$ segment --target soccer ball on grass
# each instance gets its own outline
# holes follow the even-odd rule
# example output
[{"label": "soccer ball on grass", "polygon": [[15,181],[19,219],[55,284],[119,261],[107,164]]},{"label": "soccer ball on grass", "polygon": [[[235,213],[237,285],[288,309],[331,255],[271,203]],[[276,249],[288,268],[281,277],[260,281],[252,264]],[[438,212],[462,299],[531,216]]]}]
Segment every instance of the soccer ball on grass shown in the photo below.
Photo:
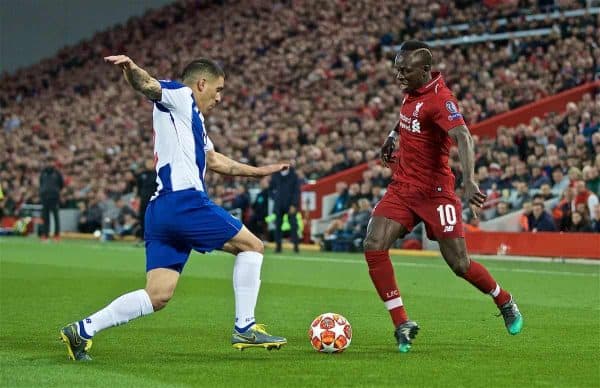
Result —
[{"label": "soccer ball on grass", "polygon": [[314,319],[309,329],[308,333],[311,344],[314,349],[320,352],[327,353],[338,353],[347,349],[351,342],[352,336],[352,329],[348,320],[340,314],[332,313],[324,313]]}]

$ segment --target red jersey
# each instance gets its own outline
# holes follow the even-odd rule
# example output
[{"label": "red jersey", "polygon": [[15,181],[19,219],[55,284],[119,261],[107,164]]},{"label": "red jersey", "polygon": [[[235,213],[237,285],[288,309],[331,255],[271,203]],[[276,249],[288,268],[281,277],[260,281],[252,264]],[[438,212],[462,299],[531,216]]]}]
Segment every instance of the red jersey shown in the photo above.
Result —
[{"label": "red jersey", "polygon": [[432,75],[432,80],[418,90],[412,91],[406,95],[401,106],[399,122],[396,129],[399,134],[399,147],[397,157],[397,164],[393,176],[393,181],[408,184],[427,189],[454,191],[454,176],[448,164],[449,151],[453,141],[448,134],[448,130],[465,124],[463,117],[458,110],[457,101],[450,89],[446,86],[440,73],[435,71]]}]

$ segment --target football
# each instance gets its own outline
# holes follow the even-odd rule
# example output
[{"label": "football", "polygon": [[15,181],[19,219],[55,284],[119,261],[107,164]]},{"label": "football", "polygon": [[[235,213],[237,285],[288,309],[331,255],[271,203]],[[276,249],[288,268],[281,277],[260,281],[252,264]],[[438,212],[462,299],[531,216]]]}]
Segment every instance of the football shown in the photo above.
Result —
[{"label": "football", "polygon": [[349,347],[352,337],[352,329],[348,320],[340,314],[332,313],[324,313],[314,319],[309,329],[308,333],[311,344],[314,349],[323,353],[337,353],[342,352]]}]

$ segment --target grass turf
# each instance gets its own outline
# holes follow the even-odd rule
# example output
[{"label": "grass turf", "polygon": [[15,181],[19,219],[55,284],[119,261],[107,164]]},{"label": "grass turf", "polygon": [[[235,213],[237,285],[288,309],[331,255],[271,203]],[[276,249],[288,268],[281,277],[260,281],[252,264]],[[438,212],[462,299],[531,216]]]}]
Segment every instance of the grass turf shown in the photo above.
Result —
[{"label": "grass turf", "polygon": [[[192,255],[172,301],[164,311],[97,334],[89,363],[68,362],[64,345],[57,340],[60,326],[90,314],[125,292],[144,287],[144,250],[127,244],[72,241],[44,244],[32,239],[0,238],[0,387],[61,386],[114,387],[127,386],[315,386],[323,384],[345,386],[596,386],[600,381],[600,266],[551,263],[483,261],[501,284],[515,295],[526,320],[522,334],[509,337],[491,300],[451,273],[439,258],[394,257],[395,270],[409,314],[422,328],[410,354],[399,354],[396,349],[389,317],[371,284],[362,255],[313,252],[275,254],[266,252],[257,316],[273,334],[287,336],[289,344],[278,352],[252,348],[239,353],[229,344],[234,307],[231,279],[233,257],[224,254]],[[318,354],[311,349],[307,336],[308,325],[316,315],[330,311],[344,314],[353,325],[354,337],[347,352],[336,355]]]}]

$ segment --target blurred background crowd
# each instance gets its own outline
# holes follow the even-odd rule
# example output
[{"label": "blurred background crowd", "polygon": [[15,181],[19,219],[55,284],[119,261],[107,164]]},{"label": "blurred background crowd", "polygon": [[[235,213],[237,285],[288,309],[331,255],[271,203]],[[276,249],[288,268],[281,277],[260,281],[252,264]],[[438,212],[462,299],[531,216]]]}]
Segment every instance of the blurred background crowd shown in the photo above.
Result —
[{"label": "blurred background crowd", "polygon": [[[339,198],[331,212],[344,215],[334,219],[328,232],[352,242],[364,234],[368,212],[383,194],[392,172],[377,164],[379,147],[395,121],[403,95],[394,83],[392,46],[408,39],[436,40],[474,34],[550,28],[550,34],[462,45],[445,45],[434,48],[435,70],[440,70],[456,96],[467,123],[471,125],[493,116],[599,78],[600,72],[600,18],[599,14],[530,20],[525,16],[542,12],[574,10],[587,6],[585,1],[378,1],[248,1],[242,2],[184,0],[129,20],[37,64],[1,77],[0,104],[0,180],[4,194],[1,206],[3,215],[16,215],[24,203],[40,203],[40,173],[49,166],[59,171],[65,184],[60,188],[60,207],[80,209],[79,231],[94,232],[107,220],[119,234],[141,235],[139,210],[153,189],[152,103],[130,89],[118,71],[103,62],[103,56],[124,53],[158,79],[177,79],[186,63],[202,55],[220,61],[227,74],[222,104],[205,118],[209,135],[218,151],[238,161],[255,165],[291,160],[300,185],[368,161],[369,167],[360,183],[339,182]],[[575,103],[569,103],[565,111],[548,114],[512,128],[499,127],[495,139],[476,139],[476,173],[481,189],[489,195],[484,220],[524,209],[523,230],[600,231],[598,199],[600,182],[600,93],[594,93]],[[273,197],[268,181],[225,177],[210,172],[206,175],[211,198],[228,209],[237,209],[247,223],[256,223],[260,194]],[[461,176],[458,155],[454,147],[450,161],[460,191]],[[477,230],[479,221],[464,213],[468,227]],[[468,22],[466,29],[446,28]]]}]

